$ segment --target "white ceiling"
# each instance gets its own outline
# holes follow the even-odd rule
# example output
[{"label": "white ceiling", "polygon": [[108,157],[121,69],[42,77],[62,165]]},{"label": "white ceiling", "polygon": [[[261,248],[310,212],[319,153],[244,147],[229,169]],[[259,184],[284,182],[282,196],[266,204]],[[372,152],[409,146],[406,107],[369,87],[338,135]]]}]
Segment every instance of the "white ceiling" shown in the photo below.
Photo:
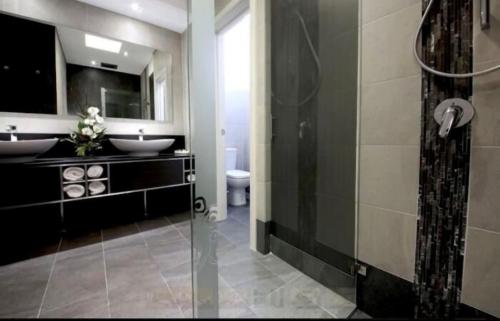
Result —
[{"label": "white ceiling", "polygon": [[[85,36],[86,32],[65,27],[58,26],[57,30],[65,56],[67,63],[99,68],[100,63],[103,62],[118,65],[118,71],[131,74],[140,75],[153,57],[154,49],[142,46],[121,41],[122,43],[122,48],[119,54],[109,52],[86,47],[85,44]],[[92,59],[97,62],[95,66],[91,64]],[[128,56],[124,56],[124,51],[128,52]]]},{"label": "white ceiling", "polygon": [[[101,8],[146,22],[154,25],[181,33],[185,31],[187,27],[187,0],[76,0],[88,4]],[[134,6],[138,6],[139,10],[133,10]]]}]

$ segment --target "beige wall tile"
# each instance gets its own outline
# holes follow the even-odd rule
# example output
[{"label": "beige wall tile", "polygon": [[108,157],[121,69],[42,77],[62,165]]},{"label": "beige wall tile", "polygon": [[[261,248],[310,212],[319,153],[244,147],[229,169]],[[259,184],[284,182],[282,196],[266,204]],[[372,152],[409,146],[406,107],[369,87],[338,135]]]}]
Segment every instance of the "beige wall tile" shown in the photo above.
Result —
[{"label": "beige wall tile", "polygon": [[380,146],[382,145],[370,146],[366,145],[360,147],[360,190],[359,192],[360,202],[367,204],[412,214],[416,214],[417,210],[417,203],[419,180],[419,148],[416,146]]},{"label": "beige wall tile", "polygon": [[420,0],[362,0],[362,24],[368,23],[374,20],[393,13],[413,5],[420,3]]},{"label": "beige wall tile", "polygon": [[362,83],[365,84],[398,78],[411,76],[419,74],[420,70],[413,55],[413,40],[421,15],[421,4],[417,4],[399,11],[395,14],[386,16],[369,24],[363,25],[362,30]]},{"label": "beige wall tile", "polygon": [[421,89],[421,76],[414,76],[412,77],[399,79],[363,86],[361,96],[361,144],[368,145],[372,144],[385,145],[418,145],[420,141]]},{"label": "beige wall tile", "polygon": [[359,211],[359,230],[358,251],[359,259],[378,268],[407,280],[413,282],[415,267],[415,252],[417,221],[416,216],[403,214],[397,212],[360,204]]},{"label": "beige wall tile", "polygon": [[467,236],[463,282],[462,291],[462,302],[483,311],[500,318],[499,290],[500,286],[500,234],[490,232],[473,228],[469,228]]},{"label": "beige wall tile", "polygon": [[[478,77],[474,79],[473,96],[472,98],[476,113],[475,117],[472,122],[472,144],[475,146],[500,146],[500,91],[497,89],[500,88],[500,71],[498,71],[484,76]],[[475,64],[475,70],[482,70],[498,64],[500,64],[500,60],[493,61],[495,62]]]},{"label": "beige wall tile", "polygon": [[493,231],[500,232],[500,183],[500,148],[486,148],[479,147],[472,148],[471,165],[469,207],[468,214],[468,225]]}]

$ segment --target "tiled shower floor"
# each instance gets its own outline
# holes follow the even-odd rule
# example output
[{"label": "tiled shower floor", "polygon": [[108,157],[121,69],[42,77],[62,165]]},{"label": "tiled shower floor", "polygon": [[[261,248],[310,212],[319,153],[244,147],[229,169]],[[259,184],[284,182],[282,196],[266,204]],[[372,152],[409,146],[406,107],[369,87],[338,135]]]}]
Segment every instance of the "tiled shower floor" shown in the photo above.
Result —
[{"label": "tiled shower floor", "polygon": [[[191,300],[190,235],[190,223],[187,214],[167,218],[163,217],[100,231],[77,238],[63,238],[60,242],[56,253],[0,267],[0,317],[101,317],[156,317],[171,318],[192,317]],[[265,256],[249,250],[249,219],[248,208],[230,208],[227,221],[219,223],[218,257],[219,261],[219,304],[221,317],[250,317],[345,318],[355,309],[353,304],[303,274],[271,254]]]}]

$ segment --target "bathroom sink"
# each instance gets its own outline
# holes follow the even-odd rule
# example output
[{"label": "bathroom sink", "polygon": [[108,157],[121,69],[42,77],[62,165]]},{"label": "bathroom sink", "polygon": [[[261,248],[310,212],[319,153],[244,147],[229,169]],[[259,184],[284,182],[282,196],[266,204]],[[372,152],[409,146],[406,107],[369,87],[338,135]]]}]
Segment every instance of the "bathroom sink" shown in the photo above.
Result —
[{"label": "bathroom sink", "polygon": [[110,139],[110,141],[115,147],[121,151],[126,152],[131,156],[144,157],[156,156],[159,155],[159,152],[166,149],[172,145],[175,141],[175,139],[168,139],[146,140],[140,140],[118,139]]},{"label": "bathroom sink", "polygon": [[8,141],[0,141],[0,162],[15,162],[30,161],[36,158],[39,154],[43,154],[52,148],[58,141],[57,137],[50,139],[30,140]]}]

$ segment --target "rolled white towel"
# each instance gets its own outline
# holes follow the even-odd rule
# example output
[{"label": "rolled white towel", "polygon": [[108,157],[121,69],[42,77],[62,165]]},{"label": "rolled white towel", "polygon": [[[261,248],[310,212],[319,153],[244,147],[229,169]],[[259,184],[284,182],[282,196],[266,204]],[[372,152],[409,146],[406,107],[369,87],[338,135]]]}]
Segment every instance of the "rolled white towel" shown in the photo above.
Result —
[{"label": "rolled white towel", "polygon": [[64,193],[65,191],[69,198],[78,198],[82,197],[85,193],[85,189],[84,186],[77,184],[72,184],[64,187]]},{"label": "rolled white towel", "polygon": [[106,190],[106,186],[102,182],[98,181],[94,182],[91,182],[89,185],[89,190],[92,196],[93,195],[97,195],[102,193]]},{"label": "rolled white towel", "polygon": [[103,167],[98,165],[95,165],[88,168],[87,172],[87,176],[90,178],[100,178],[104,171]]},{"label": "rolled white towel", "polygon": [[69,167],[64,170],[63,175],[64,179],[68,181],[73,181],[82,180],[85,174],[84,169],[79,167]]}]

